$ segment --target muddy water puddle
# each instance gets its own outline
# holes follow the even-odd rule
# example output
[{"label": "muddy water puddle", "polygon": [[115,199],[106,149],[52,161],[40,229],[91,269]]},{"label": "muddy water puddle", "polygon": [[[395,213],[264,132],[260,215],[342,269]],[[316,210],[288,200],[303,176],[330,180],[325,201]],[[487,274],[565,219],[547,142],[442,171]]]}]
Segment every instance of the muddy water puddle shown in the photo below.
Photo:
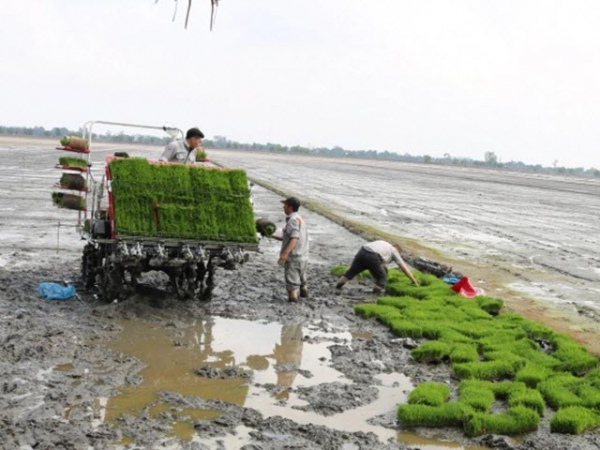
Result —
[{"label": "muddy water puddle", "polygon": [[[246,336],[242,343],[253,340],[246,333],[252,330],[242,330],[241,324],[210,320],[194,322],[182,329],[166,328],[163,324],[159,325],[138,321],[125,321],[121,323],[123,329],[120,339],[109,346],[113,349],[134,356],[147,366],[139,374],[143,380],[139,385],[126,387],[117,395],[109,399],[107,406],[106,421],[112,421],[124,414],[139,416],[146,407],[156,407],[160,392],[175,392],[186,397],[198,397],[209,400],[221,400],[242,406],[248,393],[248,380],[240,377],[224,379],[199,376],[194,372],[206,366],[216,369],[223,369],[244,365],[243,352],[235,354],[225,342],[220,342],[212,336],[219,336],[226,340],[237,335]],[[157,408],[151,411],[156,414]]]},{"label": "muddy water puddle", "polygon": [[398,435],[398,441],[415,448],[422,450],[490,450],[486,447],[476,446],[463,446],[459,444],[445,440],[443,437],[431,438],[426,438],[410,432],[400,432]]},{"label": "muddy water puddle", "polygon": [[[419,437],[369,423],[369,419],[395,410],[398,404],[406,401],[406,393],[413,388],[407,377],[400,373],[382,374],[376,376],[378,395],[375,400],[364,405],[328,416],[305,410],[308,403],[300,397],[299,388],[308,388],[327,383],[353,384],[346,376],[330,366],[331,354],[328,347],[335,343],[352,346],[353,339],[370,339],[371,335],[365,332],[334,328],[323,323],[266,323],[217,317],[209,317],[205,319],[173,323],[167,325],[135,320],[121,321],[122,331],[118,339],[108,344],[111,349],[135,357],[146,366],[139,374],[139,383],[123,387],[114,397],[98,399],[101,421],[117,424],[120,417],[126,415],[168,421],[172,431],[166,436],[187,441],[197,441],[210,446],[212,441],[198,435],[193,423],[205,420],[217,420],[224,411],[193,407],[193,401],[186,405],[174,404],[161,400],[161,393],[168,392],[178,394],[185,399],[219,400],[260,411],[265,417],[280,416],[302,424],[317,424],[345,432],[374,432],[383,443],[391,439],[408,443]],[[238,448],[248,442],[250,429],[240,424],[236,429],[236,435],[217,439],[227,443],[228,448]],[[424,449],[433,450],[440,448],[463,448],[455,444],[433,440],[419,443]],[[125,445],[133,445],[127,438]]]},{"label": "muddy water puddle", "polygon": [[61,364],[54,367],[54,371],[59,372],[65,372],[63,373],[71,372],[74,368],[73,364],[69,363],[65,363],[67,364]]}]

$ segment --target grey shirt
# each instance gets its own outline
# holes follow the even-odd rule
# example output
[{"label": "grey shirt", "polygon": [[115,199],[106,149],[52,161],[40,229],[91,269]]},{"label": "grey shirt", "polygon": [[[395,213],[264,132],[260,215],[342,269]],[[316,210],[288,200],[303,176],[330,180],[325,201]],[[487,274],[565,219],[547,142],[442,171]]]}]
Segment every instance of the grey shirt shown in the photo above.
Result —
[{"label": "grey shirt", "polygon": [[176,162],[184,164],[193,164],[196,160],[196,150],[190,150],[190,149],[185,139],[179,139],[181,140],[176,140],[170,143],[166,146],[164,152],[158,160],[168,162]]},{"label": "grey shirt", "polygon": [[398,264],[403,263],[403,260],[397,250],[389,243],[385,241],[380,240],[378,241],[374,241],[364,245],[362,248],[368,251],[374,252],[380,256],[384,265],[387,265],[394,261]]},{"label": "grey shirt", "polygon": [[281,251],[285,250],[291,239],[296,238],[298,241],[295,247],[290,254],[290,257],[296,259],[307,259],[309,252],[309,245],[307,229],[305,222],[298,212],[295,212],[286,217],[286,224],[283,229],[282,244]]}]

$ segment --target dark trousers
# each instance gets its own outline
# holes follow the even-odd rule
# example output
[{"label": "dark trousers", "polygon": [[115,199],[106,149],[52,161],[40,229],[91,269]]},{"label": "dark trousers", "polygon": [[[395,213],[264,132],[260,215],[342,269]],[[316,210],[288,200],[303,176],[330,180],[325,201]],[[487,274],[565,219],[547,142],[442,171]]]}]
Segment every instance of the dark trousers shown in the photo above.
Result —
[{"label": "dark trousers", "polygon": [[349,281],[357,275],[365,270],[368,270],[374,279],[376,284],[384,289],[387,281],[387,273],[380,257],[377,253],[361,248],[355,256],[350,267],[344,275]]}]

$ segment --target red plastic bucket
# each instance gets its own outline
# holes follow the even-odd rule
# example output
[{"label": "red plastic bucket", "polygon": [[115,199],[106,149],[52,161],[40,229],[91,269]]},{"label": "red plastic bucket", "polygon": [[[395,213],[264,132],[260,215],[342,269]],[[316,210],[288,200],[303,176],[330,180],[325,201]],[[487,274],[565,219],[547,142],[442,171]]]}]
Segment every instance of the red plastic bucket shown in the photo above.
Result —
[{"label": "red plastic bucket", "polygon": [[475,288],[470,284],[468,277],[464,277],[450,288],[457,293],[467,298],[472,298],[476,296],[477,292]]}]

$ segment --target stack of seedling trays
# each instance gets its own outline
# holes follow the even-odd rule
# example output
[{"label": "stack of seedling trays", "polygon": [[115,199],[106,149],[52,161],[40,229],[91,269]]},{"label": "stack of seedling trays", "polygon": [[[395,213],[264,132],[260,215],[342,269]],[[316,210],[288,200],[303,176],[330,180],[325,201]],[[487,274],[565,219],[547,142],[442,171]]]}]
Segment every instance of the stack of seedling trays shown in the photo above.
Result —
[{"label": "stack of seedling trays", "polygon": [[255,244],[257,240],[249,189],[245,172],[241,170],[230,170],[178,164],[153,164],[142,158],[129,158],[125,159],[114,159],[109,162],[115,230],[117,237],[140,237],[226,243]]},{"label": "stack of seedling trays", "polygon": [[[88,161],[82,157],[60,157],[57,167],[64,172],[55,188],[61,191],[52,193],[52,200],[56,206],[63,208],[80,211],[85,211],[86,207],[85,198],[80,194],[88,192],[86,178],[81,174],[88,172]],[[57,147],[58,150],[78,153],[82,156],[89,153],[89,149],[88,140],[72,136],[61,138],[61,147]]]}]

